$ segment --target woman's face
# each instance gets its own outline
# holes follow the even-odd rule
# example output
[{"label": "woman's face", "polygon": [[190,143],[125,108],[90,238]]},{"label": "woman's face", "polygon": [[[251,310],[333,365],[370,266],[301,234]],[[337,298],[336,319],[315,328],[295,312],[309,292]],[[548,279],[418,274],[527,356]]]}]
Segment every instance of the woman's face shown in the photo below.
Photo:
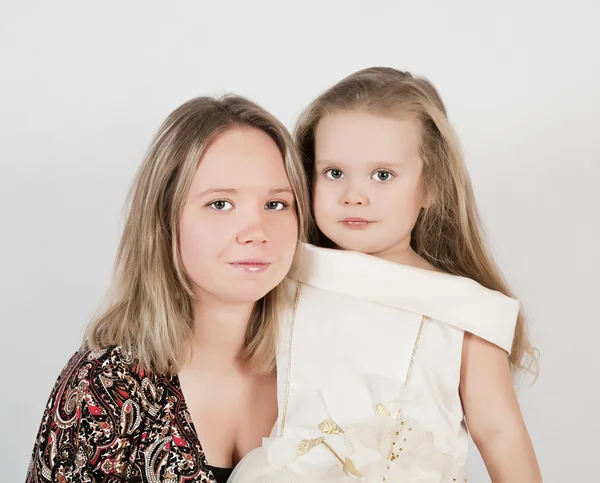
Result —
[{"label": "woman's face", "polygon": [[284,279],[291,266],[298,238],[298,230],[294,196],[286,172],[282,155],[274,141],[263,131],[248,127],[234,127],[218,135],[209,145],[196,170],[180,219],[180,254],[187,274],[193,282],[195,294],[200,301],[209,298],[231,303],[254,303],[264,296]]}]

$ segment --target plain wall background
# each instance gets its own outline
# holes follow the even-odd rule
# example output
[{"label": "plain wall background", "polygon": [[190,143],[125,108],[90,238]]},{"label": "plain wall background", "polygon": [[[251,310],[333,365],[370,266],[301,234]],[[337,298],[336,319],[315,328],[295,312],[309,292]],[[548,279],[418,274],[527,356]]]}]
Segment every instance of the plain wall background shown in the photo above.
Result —
[{"label": "plain wall background", "polygon": [[[599,4],[594,1],[382,1],[177,1],[5,1],[0,2],[0,323],[0,472],[2,481],[23,481],[44,406],[58,373],[79,344],[86,323],[107,287],[122,223],[122,209],[129,185],[155,130],[170,111],[193,96],[233,91],[259,101],[292,128],[298,113],[322,90],[351,72],[370,65],[388,65],[428,76],[439,88],[462,142],[482,215],[498,260],[529,316],[534,343],[541,352],[541,374],[535,385],[520,390],[523,411],[547,482],[594,481],[600,449],[600,383],[598,311],[600,139],[600,65]],[[472,451],[470,481],[489,481],[478,453]]]}]

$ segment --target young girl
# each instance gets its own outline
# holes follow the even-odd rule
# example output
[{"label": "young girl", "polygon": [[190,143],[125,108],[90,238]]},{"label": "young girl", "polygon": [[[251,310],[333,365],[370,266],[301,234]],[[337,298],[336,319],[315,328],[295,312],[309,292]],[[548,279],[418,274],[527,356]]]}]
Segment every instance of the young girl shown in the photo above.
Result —
[{"label": "young girl", "polygon": [[283,331],[278,356],[279,415],[275,435],[263,441],[263,447],[249,454],[235,470],[230,482],[281,482],[346,481],[435,483],[465,481],[469,432],[482,455],[493,482],[534,482],[542,481],[534,452],[520,412],[510,376],[533,360],[524,319],[483,242],[471,184],[441,98],[431,82],[390,68],[370,68],[350,75],[317,98],[301,117],[296,134],[311,185],[313,212],[318,228],[300,255],[298,269],[290,276],[296,283],[296,298]]}]

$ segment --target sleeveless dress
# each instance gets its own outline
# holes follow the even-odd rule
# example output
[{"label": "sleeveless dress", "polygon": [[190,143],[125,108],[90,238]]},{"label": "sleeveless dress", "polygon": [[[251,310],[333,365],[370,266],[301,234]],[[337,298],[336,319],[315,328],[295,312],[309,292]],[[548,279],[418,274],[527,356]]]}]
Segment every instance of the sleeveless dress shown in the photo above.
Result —
[{"label": "sleeveless dress", "polygon": [[271,437],[263,439],[263,446],[251,452],[238,464],[228,482],[234,483],[351,482],[433,483],[466,481],[468,437],[459,391],[463,338],[466,330],[510,352],[519,306],[518,301],[484,287],[469,279],[399,264],[356,252],[326,249],[302,244],[296,268],[290,276],[290,310],[284,315],[277,354],[279,415]]}]

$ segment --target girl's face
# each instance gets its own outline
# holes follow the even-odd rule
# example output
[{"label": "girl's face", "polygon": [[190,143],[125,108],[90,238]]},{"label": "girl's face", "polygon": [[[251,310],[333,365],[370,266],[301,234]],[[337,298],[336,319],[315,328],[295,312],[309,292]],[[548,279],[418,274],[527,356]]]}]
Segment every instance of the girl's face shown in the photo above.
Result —
[{"label": "girl's face", "polygon": [[298,239],[298,232],[294,198],[280,151],[273,140],[261,130],[245,127],[235,127],[217,136],[210,144],[199,163],[185,203],[180,221],[180,253],[186,272],[193,282],[196,295],[200,301],[210,298],[231,303],[255,303],[282,281],[290,269]]},{"label": "girl's face", "polygon": [[341,111],[325,116],[317,126],[315,134],[315,159],[313,209],[317,225],[326,236],[340,248],[357,251],[396,261],[404,260],[410,248],[410,236],[424,202],[420,181],[423,164],[420,153],[421,130],[418,121],[409,119],[402,120],[358,111]]}]

